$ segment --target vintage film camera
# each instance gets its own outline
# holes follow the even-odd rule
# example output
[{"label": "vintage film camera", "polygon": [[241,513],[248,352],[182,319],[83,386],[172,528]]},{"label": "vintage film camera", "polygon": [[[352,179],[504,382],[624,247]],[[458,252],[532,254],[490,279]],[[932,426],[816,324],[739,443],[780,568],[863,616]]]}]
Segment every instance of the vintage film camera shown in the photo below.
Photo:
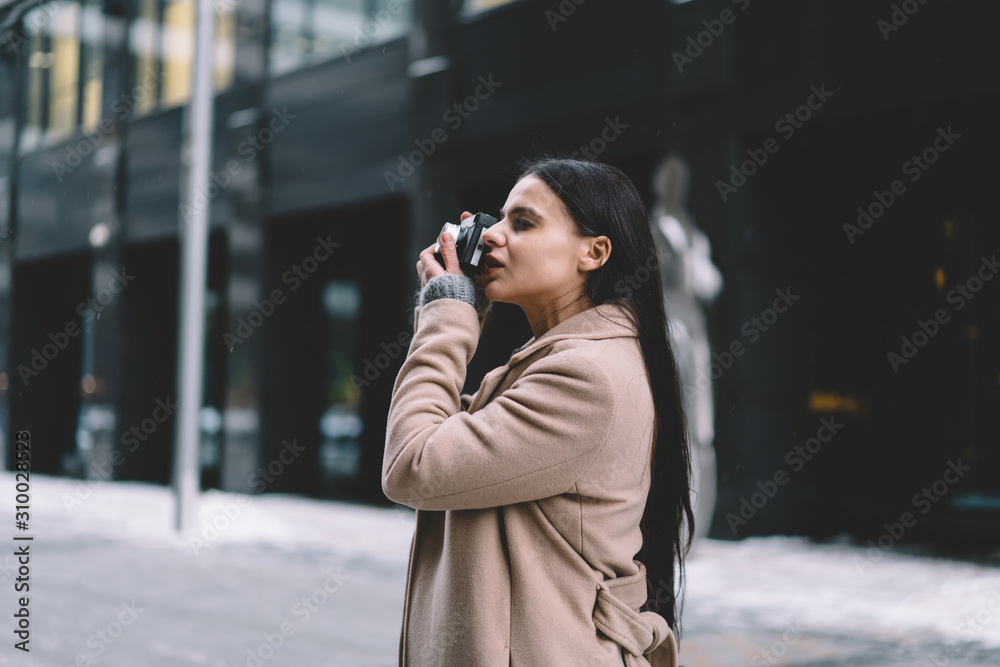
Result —
[{"label": "vintage film camera", "polygon": [[484,257],[488,253],[488,249],[481,239],[482,232],[498,222],[496,218],[481,212],[474,215],[463,220],[461,224],[445,223],[439,233],[434,248],[435,256],[441,261],[440,248],[440,238],[445,231],[450,232],[455,240],[455,245],[461,268],[465,273],[477,271],[481,268]]}]

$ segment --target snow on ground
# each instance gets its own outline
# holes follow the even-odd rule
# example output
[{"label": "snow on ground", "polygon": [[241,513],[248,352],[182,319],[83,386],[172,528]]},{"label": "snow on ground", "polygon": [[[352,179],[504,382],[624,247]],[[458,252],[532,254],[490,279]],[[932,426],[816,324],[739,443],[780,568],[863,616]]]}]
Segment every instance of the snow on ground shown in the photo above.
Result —
[{"label": "snow on ground", "polygon": [[[804,631],[861,636],[892,643],[969,641],[1000,648],[1000,569],[959,561],[907,555],[890,550],[882,552],[845,544],[814,544],[803,538],[779,536],[731,541],[705,540],[697,544],[687,563],[687,588],[684,610],[684,626],[709,624],[715,631],[764,626],[778,631],[794,623]],[[277,551],[320,549],[354,560],[405,567],[414,523],[412,510],[385,508],[280,495],[248,496],[211,490],[201,494],[196,541],[176,535],[172,530],[174,505],[170,488],[142,483],[103,482],[92,488],[82,481],[34,474],[31,479],[31,534],[51,544],[98,540],[189,550],[220,544],[264,546]],[[13,520],[14,475],[0,472],[0,516]]]},{"label": "snow on ground", "polygon": [[882,552],[878,560],[869,559],[869,549],[839,544],[815,544],[804,538],[781,536],[730,542],[707,540],[697,545],[697,553],[687,561],[686,575],[688,580],[685,614],[710,615],[718,625],[746,626],[748,616],[779,629],[789,623],[798,623],[804,630],[859,635],[889,643],[975,641],[990,647],[1000,647],[1000,569],[958,561]]},{"label": "snow on ground", "polygon": [[[403,507],[392,509],[340,502],[322,501],[284,494],[248,495],[209,490],[200,495],[196,524],[189,535],[181,536],[174,531],[176,507],[171,489],[163,486],[137,482],[102,482],[92,487],[85,481],[48,476],[32,475],[32,512],[39,539],[62,541],[91,538],[130,541],[188,550],[192,552],[219,544],[246,544],[265,545],[272,549],[292,551],[308,548],[327,549],[345,557],[359,557],[396,564],[407,559],[414,525],[414,511]],[[12,474],[4,473],[0,478],[0,487],[13,488]],[[8,504],[13,495],[0,492],[0,497]],[[6,508],[0,503],[0,519]]]}]

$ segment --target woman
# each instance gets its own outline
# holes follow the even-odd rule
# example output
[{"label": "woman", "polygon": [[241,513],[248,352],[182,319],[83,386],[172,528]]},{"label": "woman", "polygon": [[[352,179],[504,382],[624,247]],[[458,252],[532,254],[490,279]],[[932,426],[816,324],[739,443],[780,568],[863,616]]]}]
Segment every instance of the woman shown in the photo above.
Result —
[{"label": "woman", "polygon": [[[619,169],[599,163],[545,158],[527,165],[508,196],[499,221],[482,234],[491,259],[473,279],[462,274],[451,234],[442,234],[443,268],[427,247],[416,265],[422,283],[414,318],[414,336],[393,388],[382,477],[383,490],[390,499],[418,509],[411,548],[400,643],[400,664],[406,667],[676,665],[675,561],[683,590],[683,561],[693,534],[689,453],[674,357],[668,341],[660,277],[645,208],[632,182]],[[466,368],[476,349],[484,316],[493,300],[519,305],[535,335],[502,366],[486,375],[476,395],[461,395]]]}]

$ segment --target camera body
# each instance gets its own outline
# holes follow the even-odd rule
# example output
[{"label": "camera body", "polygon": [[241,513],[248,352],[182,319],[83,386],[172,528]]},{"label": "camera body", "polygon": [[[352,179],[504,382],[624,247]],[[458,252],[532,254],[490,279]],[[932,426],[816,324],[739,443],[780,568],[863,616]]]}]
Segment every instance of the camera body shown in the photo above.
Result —
[{"label": "camera body", "polygon": [[488,251],[481,238],[482,232],[498,222],[496,218],[484,213],[480,212],[463,220],[461,224],[445,223],[440,231],[434,249],[435,256],[440,257],[440,237],[446,231],[452,234],[461,268],[466,272],[479,270]]}]

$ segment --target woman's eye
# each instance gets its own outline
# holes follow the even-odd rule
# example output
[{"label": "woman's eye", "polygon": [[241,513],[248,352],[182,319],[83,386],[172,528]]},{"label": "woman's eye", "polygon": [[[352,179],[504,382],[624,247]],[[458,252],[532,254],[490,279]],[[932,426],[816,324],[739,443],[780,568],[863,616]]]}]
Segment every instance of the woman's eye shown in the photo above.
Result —
[{"label": "woman's eye", "polygon": [[527,228],[532,226],[530,222],[524,219],[515,219],[515,226],[522,228]]}]

